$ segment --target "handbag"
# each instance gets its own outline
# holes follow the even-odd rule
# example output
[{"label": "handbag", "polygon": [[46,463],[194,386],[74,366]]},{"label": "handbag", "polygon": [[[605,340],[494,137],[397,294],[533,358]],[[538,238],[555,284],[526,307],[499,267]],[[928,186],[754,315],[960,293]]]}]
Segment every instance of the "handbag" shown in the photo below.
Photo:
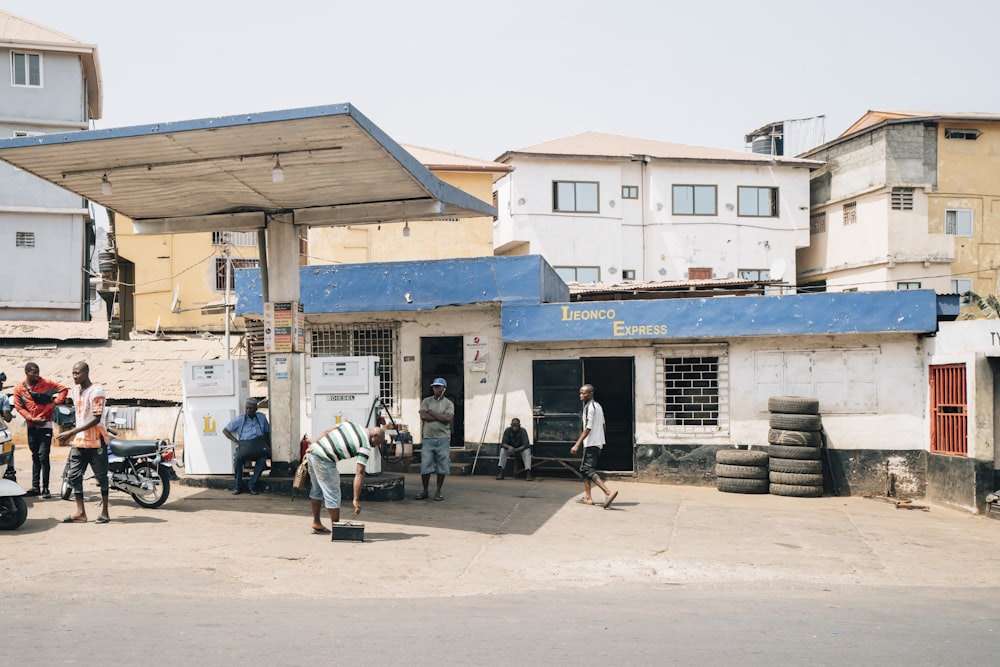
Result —
[{"label": "handbag", "polygon": [[302,460],[295,472],[293,482],[293,489],[300,491],[308,491],[311,487],[311,481],[308,469],[308,464],[306,460]]},{"label": "handbag", "polygon": [[265,458],[268,446],[268,438],[265,436],[258,436],[250,439],[242,439],[239,441],[238,452],[239,460],[243,462]]}]

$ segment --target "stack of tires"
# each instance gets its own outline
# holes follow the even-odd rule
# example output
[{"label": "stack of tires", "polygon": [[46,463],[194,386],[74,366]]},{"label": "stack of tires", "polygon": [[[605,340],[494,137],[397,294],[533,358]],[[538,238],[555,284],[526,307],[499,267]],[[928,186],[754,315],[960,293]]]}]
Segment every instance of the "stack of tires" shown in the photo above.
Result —
[{"label": "stack of tires", "polygon": [[768,407],[770,413],[769,426],[769,472],[770,494],[797,497],[819,497],[823,496],[822,439],[822,425],[817,399],[793,396],[774,396],[769,398]]},{"label": "stack of tires", "polygon": [[769,490],[769,477],[768,453],[762,450],[725,449],[716,452],[716,484],[718,490],[724,492],[749,494],[753,493],[766,494]]}]

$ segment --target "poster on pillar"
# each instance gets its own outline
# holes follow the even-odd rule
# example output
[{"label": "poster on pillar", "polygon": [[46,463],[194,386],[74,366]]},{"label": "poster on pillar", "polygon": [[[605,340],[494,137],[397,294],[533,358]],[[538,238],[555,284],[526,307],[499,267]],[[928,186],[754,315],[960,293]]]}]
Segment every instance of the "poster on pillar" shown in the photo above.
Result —
[{"label": "poster on pillar", "polygon": [[476,371],[485,372],[487,368],[488,352],[488,344],[485,337],[475,336],[468,336],[465,340],[465,363],[470,371]]},{"label": "poster on pillar", "polygon": [[264,307],[264,348],[266,353],[279,353],[300,352],[304,351],[304,316],[303,305],[299,302],[265,302]]}]

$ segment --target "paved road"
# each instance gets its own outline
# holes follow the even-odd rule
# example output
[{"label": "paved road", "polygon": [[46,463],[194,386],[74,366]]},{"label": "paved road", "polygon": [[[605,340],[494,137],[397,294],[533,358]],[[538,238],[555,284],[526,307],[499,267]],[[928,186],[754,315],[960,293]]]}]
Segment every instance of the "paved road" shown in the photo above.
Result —
[{"label": "paved road", "polygon": [[[225,491],[175,485],[168,503],[158,510],[142,510],[123,494],[112,492],[112,524],[61,525],[73,503],[34,499],[24,528],[1,535],[4,645],[0,664],[134,664],[146,661],[130,651],[151,651],[165,663],[230,664],[239,657],[252,664],[309,664],[336,656],[364,664],[404,661],[410,664],[529,664],[586,662],[705,664],[736,660],[744,664],[872,664],[983,664],[1000,644],[1000,522],[933,505],[924,513],[865,498],[802,499],[718,493],[715,489],[614,482],[621,495],[609,511],[576,503],[582,486],[574,480],[541,478],[534,482],[455,477],[446,482],[444,502],[411,500],[419,477],[407,475],[407,501],[365,504],[366,543],[343,543],[310,533],[307,502],[272,496],[233,496]],[[120,630],[140,632],[134,638],[109,642]],[[74,646],[87,647],[78,658],[67,652]]]}]

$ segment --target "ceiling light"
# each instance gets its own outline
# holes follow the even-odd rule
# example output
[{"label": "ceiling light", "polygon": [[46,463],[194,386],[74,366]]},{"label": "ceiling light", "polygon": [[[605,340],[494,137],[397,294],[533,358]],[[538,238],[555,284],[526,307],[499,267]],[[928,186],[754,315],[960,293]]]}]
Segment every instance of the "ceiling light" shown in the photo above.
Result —
[{"label": "ceiling light", "polygon": [[409,237],[410,235],[410,229],[408,226],[408,221],[406,221],[403,228],[402,233],[404,237]]},{"label": "ceiling light", "polygon": [[101,183],[101,191],[103,195],[112,195],[112,185],[109,180],[106,173],[102,176]]},{"label": "ceiling light", "polygon": [[282,167],[281,167],[279,158],[277,154],[275,154],[275,165],[271,173],[272,181],[275,183],[282,183],[284,180],[284,175]]}]

